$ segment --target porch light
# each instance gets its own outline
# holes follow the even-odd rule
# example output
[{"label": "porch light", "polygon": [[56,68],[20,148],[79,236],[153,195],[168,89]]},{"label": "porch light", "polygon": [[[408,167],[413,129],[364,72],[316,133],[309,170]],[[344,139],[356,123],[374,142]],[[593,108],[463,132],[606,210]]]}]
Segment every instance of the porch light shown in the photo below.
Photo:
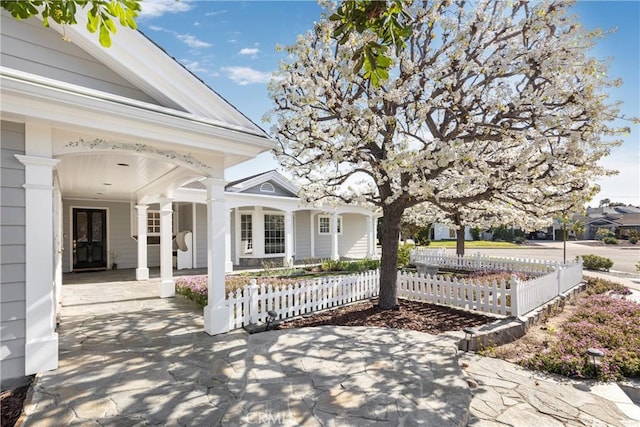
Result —
[{"label": "porch light", "polygon": [[274,322],[278,315],[275,311],[271,310],[270,309],[267,313],[268,315],[265,331],[268,331],[270,326]]},{"label": "porch light", "polygon": [[596,348],[588,348],[587,351],[587,355],[590,356],[593,365],[597,372],[597,370],[599,365],[601,365],[602,358],[604,357],[604,353],[600,350]]},{"label": "porch light", "polygon": [[466,346],[466,350],[468,353],[470,346],[470,342],[473,337],[476,333],[476,330],[470,327],[463,329],[464,334],[465,333]]}]

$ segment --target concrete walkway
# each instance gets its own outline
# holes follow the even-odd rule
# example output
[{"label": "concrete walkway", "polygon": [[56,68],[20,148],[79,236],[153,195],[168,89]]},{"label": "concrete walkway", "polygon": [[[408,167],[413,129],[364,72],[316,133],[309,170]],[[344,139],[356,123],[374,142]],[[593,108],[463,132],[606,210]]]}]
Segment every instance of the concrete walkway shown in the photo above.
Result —
[{"label": "concrete walkway", "polygon": [[197,426],[220,425],[294,425],[325,426],[416,425],[450,426],[475,425],[612,425],[627,426],[640,425],[640,417],[634,419],[633,408],[625,415],[618,405],[588,390],[552,378],[538,379],[530,372],[496,359],[489,359],[470,354],[456,355],[455,337],[423,334],[411,331],[373,328],[324,327],[268,332],[250,336],[241,330],[212,338],[203,331],[201,310],[183,297],[162,300],[154,297],[157,282],[141,283],[133,281],[90,284],[71,284],[63,286],[63,310],[60,331],[60,369],[38,375],[31,400],[25,409],[24,426],[103,425],[112,426],[143,425],[174,425]]}]

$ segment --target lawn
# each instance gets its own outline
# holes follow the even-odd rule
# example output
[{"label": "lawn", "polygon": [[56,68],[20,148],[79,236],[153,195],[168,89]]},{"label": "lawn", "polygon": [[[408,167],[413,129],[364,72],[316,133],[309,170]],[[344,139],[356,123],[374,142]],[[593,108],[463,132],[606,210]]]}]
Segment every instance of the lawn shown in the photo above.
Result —
[{"label": "lawn", "polygon": [[[514,248],[518,249],[528,247],[522,244],[517,244],[509,242],[487,241],[465,241],[465,249],[484,248]],[[423,248],[456,248],[456,241],[432,241],[429,246]]]}]

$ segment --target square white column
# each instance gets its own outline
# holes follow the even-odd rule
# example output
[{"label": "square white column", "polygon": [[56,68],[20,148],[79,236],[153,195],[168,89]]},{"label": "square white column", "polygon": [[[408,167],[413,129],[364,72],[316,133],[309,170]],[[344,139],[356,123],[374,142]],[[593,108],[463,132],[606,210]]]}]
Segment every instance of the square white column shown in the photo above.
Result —
[{"label": "square white column", "polygon": [[25,275],[25,376],[48,370],[56,369],[58,365],[58,335],[55,331],[54,249],[53,186],[53,170],[59,161],[55,159],[31,156],[16,155],[17,159],[25,166],[25,253],[27,261]]},{"label": "square white column", "polygon": [[338,216],[335,212],[331,214],[331,260],[339,260],[340,256],[338,250]]},{"label": "square white column", "polygon": [[373,258],[374,252],[373,226],[373,216],[368,216],[367,218],[366,216],[367,234],[367,252],[366,257],[370,259]]},{"label": "square white column", "polygon": [[231,209],[225,209],[225,272],[232,272],[233,270],[232,254],[231,249]]},{"label": "square white column", "polygon": [[225,194],[224,189],[225,183],[224,179],[208,178],[203,181],[207,188],[207,246],[208,250],[207,257],[208,279],[208,304],[204,309],[204,329],[210,335],[215,335],[229,332],[229,308],[226,301],[225,284],[226,234],[226,223],[227,211],[225,207]]},{"label": "square white column", "polygon": [[284,218],[285,234],[285,249],[284,260],[283,264],[288,267],[293,266],[293,212],[285,212]]},{"label": "square white column", "polygon": [[172,236],[173,217],[172,204],[172,198],[161,198],[160,201],[160,265],[160,277],[161,281],[158,289],[160,298],[175,297],[175,283],[173,279],[173,249],[172,245],[173,241]]},{"label": "square white column", "polygon": [[148,254],[147,249],[147,213],[148,205],[136,205],[137,231],[137,257],[136,280],[141,281],[147,281],[149,278],[149,273],[147,257]]}]

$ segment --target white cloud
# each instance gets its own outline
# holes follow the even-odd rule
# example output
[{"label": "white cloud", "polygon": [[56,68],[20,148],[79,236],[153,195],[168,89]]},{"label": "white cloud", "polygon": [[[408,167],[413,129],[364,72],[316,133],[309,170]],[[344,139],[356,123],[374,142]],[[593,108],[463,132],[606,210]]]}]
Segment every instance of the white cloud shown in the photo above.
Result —
[{"label": "white cloud", "polygon": [[166,31],[165,29],[159,26],[151,25],[150,24],[149,29],[150,29],[154,31]]},{"label": "white cloud", "polygon": [[231,66],[233,67],[223,67],[222,70],[226,72],[228,78],[240,85],[243,86],[251,84],[255,84],[268,83],[271,78],[271,72],[263,72],[247,67]]},{"label": "white cloud", "polygon": [[208,69],[202,66],[199,62],[190,60],[188,59],[181,59],[180,62],[181,63],[188,69],[194,73],[208,73]]},{"label": "white cloud", "polygon": [[138,15],[142,18],[149,17],[158,17],[168,13],[179,13],[189,11],[192,7],[191,0],[182,0],[178,1],[174,0],[146,0],[141,2],[141,10]]},{"label": "white cloud", "polygon": [[249,55],[253,57],[254,57],[259,53],[259,49],[257,48],[242,48],[239,52],[240,55]]},{"label": "white cloud", "polygon": [[193,36],[189,34],[176,34],[176,37],[187,45],[192,48],[201,48],[210,47],[213,45],[212,44],[200,40]]},{"label": "white cloud", "polygon": [[223,9],[223,10],[209,12],[205,13],[205,16],[214,16],[226,13],[228,11]]}]

